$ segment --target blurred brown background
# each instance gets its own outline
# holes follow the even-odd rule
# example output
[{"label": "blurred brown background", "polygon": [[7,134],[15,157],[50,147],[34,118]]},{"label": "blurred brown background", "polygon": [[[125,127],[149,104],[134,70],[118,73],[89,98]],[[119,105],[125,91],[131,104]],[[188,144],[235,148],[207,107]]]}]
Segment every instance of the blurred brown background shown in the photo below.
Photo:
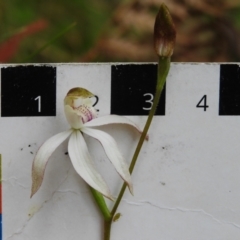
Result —
[{"label": "blurred brown background", "polygon": [[73,0],[69,1],[61,0],[55,1],[44,0],[40,1],[24,0],[0,1],[0,62],[5,63],[44,62],[140,62],[157,61],[156,55],[153,50],[152,35],[154,22],[159,6],[163,2],[169,7],[177,29],[177,42],[172,61],[215,62],[233,62],[240,61],[240,0],[152,0]]}]

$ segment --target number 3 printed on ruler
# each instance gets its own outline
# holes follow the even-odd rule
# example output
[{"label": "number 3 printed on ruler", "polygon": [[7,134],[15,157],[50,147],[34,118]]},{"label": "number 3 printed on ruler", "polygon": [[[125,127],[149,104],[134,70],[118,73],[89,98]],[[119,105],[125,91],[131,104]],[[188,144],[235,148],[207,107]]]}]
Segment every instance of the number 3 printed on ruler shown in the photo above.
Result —
[{"label": "number 3 printed on ruler", "polygon": [[146,93],[142,95],[146,98],[147,98],[145,101],[145,106],[147,107],[143,107],[143,110],[151,110],[153,103],[153,101],[154,97],[152,93]]}]

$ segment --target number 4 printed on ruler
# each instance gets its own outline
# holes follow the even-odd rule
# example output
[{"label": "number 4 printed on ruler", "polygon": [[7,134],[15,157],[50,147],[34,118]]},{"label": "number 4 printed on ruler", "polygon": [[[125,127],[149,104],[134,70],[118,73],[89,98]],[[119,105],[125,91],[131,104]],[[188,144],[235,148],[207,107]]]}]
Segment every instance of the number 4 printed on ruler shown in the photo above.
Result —
[{"label": "number 4 printed on ruler", "polygon": [[199,108],[203,108],[205,112],[209,106],[207,104],[207,95],[204,95],[197,104],[196,107]]}]

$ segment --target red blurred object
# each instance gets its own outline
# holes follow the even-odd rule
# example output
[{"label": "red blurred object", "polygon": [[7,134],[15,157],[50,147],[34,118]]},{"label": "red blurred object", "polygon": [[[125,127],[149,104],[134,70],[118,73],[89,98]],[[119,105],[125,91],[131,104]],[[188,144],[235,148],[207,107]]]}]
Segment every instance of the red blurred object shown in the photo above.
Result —
[{"label": "red blurred object", "polygon": [[8,62],[16,53],[18,49],[20,42],[26,37],[37,32],[41,31],[46,28],[47,28],[48,24],[49,23],[45,20],[41,19],[36,21],[21,29],[19,32],[12,36],[7,40],[0,44],[0,62]]}]

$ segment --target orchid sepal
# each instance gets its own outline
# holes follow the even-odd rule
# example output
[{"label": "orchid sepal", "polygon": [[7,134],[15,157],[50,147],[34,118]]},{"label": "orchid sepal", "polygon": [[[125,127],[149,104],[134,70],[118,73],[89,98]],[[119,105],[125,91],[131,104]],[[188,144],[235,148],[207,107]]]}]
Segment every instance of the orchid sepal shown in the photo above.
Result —
[{"label": "orchid sepal", "polygon": [[[98,118],[96,118],[90,121],[85,123],[84,126],[87,127],[95,127],[107,125],[112,124],[125,124],[132,127],[140,134],[142,133],[142,131],[134,122],[127,118],[123,116],[114,115],[114,114],[112,115],[108,115],[102,116]],[[146,140],[150,139],[149,138],[148,134],[145,139]]]},{"label": "orchid sepal", "polygon": [[74,131],[69,140],[68,148],[68,152],[74,168],[79,175],[93,188],[98,191],[103,195],[111,200],[115,199],[112,197],[107,185],[99,173],[98,173],[92,160],[85,141],[80,131]]},{"label": "orchid sepal", "polygon": [[114,166],[116,170],[122,178],[126,183],[131,193],[133,194],[133,186],[128,166],[119,150],[115,141],[110,135],[100,130],[87,128],[82,128],[82,132],[92,137],[97,139],[102,145],[108,158]]},{"label": "orchid sepal", "polygon": [[31,197],[37,192],[40,187],[42,183],[46,166],[49,159],[52,154],[61,143],[69,137],[72,132],[73,131],[69,130],[57,134],[53,136],[43,143],[43,144],[39,149],[34,159],[32,167],[32,184]]}]

